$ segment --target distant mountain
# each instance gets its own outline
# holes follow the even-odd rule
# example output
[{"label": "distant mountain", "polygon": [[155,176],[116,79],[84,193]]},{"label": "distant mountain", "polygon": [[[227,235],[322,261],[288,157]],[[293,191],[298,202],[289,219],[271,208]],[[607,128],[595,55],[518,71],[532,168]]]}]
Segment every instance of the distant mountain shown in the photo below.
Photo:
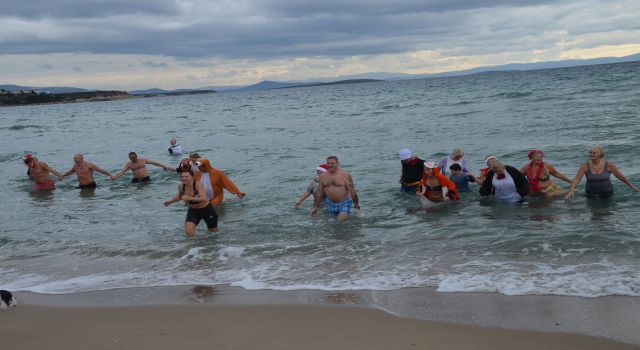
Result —
[{"label": "distant mountain", "polygon": [[[527,63],[515,63],[502,65],[479,67],[466,70],[429,74],[413,74],[386,72],[375,72],[334,77],[317,78],[296,82],[288,82],[266,81],[247,86],[212,86],[190,89],[167,90],[156,88],[128,91],[133,95],[168,94],[178,92],[213,90],[217,92],[242,92],[293,87],[316,86],[320,84],[335,83],[339,81],[370,80],[402,80],[466,75],[498,71],[518,71],[572,67],[577,66],[618,63],[640,61],[640,53],[623,57],[609,57],[579,60],[569,60]],[[23,90],[30,90],[57,93],[86,92],[97,91],[71,87],[32,87],[13,85],[0,85],[0,90],[5,90],[13,92]]]},{"label": "distant mountain", "polygon": [[[510,71],[521,71],[545,69],[563,68],[604,64],[622,63],[640,61],[640,53],[622,57],[607,57],[590,59],[576,60],[551,61],[531,63],[515,63],[502,65],[478,67],[472,69],[430,74],[426,74],[410,75],[410,79],[428,78],[454,76],[461,76],[487,72]],[[387,80],[407,79],[405,74],[397,77],[388,78]]]},{"label": "distant mountain", "polygon": [[324,83],[308,83],[301,85],[290,86],[284,87],[282,88],[288,88],[309,87],[317,86],[338,85],[351,84],[377,82],[385,80],[373,79],[346,79],[348,80],[343,80]]},{"label": "distant mountain", "polygon": [[284,82],[266,81],[262,81],[262,82],[255,84],[243,87],[238,87],[238,88],[220,91],[221,92],[245,92],[261,90],[278,89],[282,88],[295,87],[299,87],[307,85],[322,83],[320,82]]},{"label": "distant mountain", "polygon": [[11,91],[9,92],[26,91],[37,91],[53,93],[57,94],[62,93],[66,93],[85,92],[96,91],[94,90],[89,90],[80,88],[72,87],[34,87],[14,85],[0,85],[0,90]]},{"label": "distant mountain", "polygon": [[129,94],[134,95],[156,95],[160,94],[173,95],[185,94],[194,93],[209,93],[216,92],[212,89],[199,88],[195,89],[184,89],[166,90],[158,88],[150,88],[152,89],[139,90],[135,90],[129,91]]}]

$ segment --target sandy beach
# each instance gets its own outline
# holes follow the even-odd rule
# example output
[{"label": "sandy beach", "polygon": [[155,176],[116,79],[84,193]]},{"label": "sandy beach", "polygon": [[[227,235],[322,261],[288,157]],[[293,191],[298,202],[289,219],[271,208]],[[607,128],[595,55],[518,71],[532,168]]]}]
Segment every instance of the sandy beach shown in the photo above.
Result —
[{"label": "sandy beach", "polygon": [[[202,349],[546,349],[640,349],[637,345],[627,344],[607,338],[575,333],[533,331],[400,317],[381,310],[363,306],[367,293],[243,291],[236,289],[216,289],[202,286],[131,289],[61,295],[18,293],[21,305],[0,313],[2,348],[13,349],[173,349],[177,348]],[[313,302],[313,295],[323,294],[323,303]],[[537,315],[531,313],[531,328],[535,328]],[[436,293],[441,302],[447,300],[439,297],[448,293]],[[484,301],[496,301],[484,297]]]},{"label": "sandy beach", "polygon": [[4,349],[173,349],[177,348],[202,349],[581,349],[638,349],[636,347],[601,338],[572,334],[535,332],[482,327],[400,318],[378,310],[354,307],[295,305],[237,305],[231,306],[209,305],[166,305],[162,306],[118,307],[97,307],[89,308],[24,306],[2,314],[3,326],[0,332]]}]

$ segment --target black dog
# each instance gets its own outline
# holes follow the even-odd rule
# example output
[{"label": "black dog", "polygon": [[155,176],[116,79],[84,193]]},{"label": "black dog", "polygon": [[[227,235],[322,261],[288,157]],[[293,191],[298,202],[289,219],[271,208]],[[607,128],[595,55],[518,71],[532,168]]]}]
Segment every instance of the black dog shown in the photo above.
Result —
[{"label": "black dog", "polygon": [[16,298],[15,298],[11,292],[4,290],[0,290],[0,309],[4,310],[5,309],[9,307],[13,307],[17,306],[18,303]]}]

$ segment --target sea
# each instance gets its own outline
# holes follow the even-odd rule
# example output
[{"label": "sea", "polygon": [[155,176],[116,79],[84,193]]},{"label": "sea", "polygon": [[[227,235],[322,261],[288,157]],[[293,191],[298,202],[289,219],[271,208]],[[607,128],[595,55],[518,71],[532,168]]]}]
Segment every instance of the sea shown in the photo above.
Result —
[{"label": "sea", "polygon": [[[522,204],[504,205],[479,196],[477,184],[456,203],[424,210],[416,197],[399,193],[400,148],[409,148],[422,159],[436,161],[461,147],[473,172],[477,175],[486,155],[495,155],[506,164],[519,168],[527,163],[528,150],[543,149],[546,161],[571,179],[586,160],[589,147],[602,145],[608,158],[633,182],[640,185],[640,62],[559,69],[486,73],[467,76],[283,89],[249,92],[143,98],[113,101],[9,107],[0,108],[0,223],[0,289],[56,294],[134,287],[190,285],[228,285],[253,290],[394,290],[423,286],[442,292],[475,292],[511,295],[553,295],[591,297],[613,295],[640,296],[640,194],[613,178],[615,196],[606,200],[585,198],[583,181],[572,201],[527,198]],[[178,174],[149,165],[150,184],[131,184],[129,173],[115,182],[96,172],[97,189],[92,192],[78,191],[74,174],[57,183],[57,189],[48,193],[33,193],[21,156],[29,152],[62,173],[72,167],[74,154],[82,153],[86,160],[113,173],[124,167],[129,152],[175,167],[181,158],[167,153],[170,138],[176,137],[186,152],[199,152],[225,173],[247,195],[243,201],[228,193],[219,211],[221,232],[210,235],[202,222],[194,238],[186,238],[183,229],[186,207],[162,205],[177,192]],[[351,173],[361,201],[362,215],[339,223],[323,214],[310,218],[311,198],[298,209],[292,207],[315,175],[314,168],[332,154],[338,157],[342,168]]]}]

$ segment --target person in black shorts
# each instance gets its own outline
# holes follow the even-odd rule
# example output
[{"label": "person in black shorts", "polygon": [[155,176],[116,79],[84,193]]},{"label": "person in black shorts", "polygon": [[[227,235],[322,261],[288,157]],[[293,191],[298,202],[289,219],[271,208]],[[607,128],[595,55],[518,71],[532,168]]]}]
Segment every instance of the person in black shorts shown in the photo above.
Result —
[{"label": "person in black shorts", "polygon": [[194,180],[194,175],[191,169],[183,168],[180,173],[180,183],[178,186],[178,193],[172,198],[164,202],[165,207],[179,201],[183,201],[188,207],[187,216],[186,214],[184,229],[186,236],[190,237],[195,235],[196,228],[200,221],[204,220],[207,226],[209,232],[214,232],[218,230],[218,217],[215,210],[207,198],[203,184]]}]

